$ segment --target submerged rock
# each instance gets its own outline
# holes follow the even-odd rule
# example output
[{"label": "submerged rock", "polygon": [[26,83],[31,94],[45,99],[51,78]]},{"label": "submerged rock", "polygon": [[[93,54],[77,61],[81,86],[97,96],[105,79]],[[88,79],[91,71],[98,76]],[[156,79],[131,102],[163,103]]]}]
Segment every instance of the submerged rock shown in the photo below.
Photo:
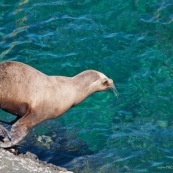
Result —
[{"label": "submerged rock", "polygon": [[37,156],[29,152],[25,153],[27,154],[22,154],[17,156],[1,148],[0,151],[0,172],[3,173],[18,173],[19,171],[23,173],[35,173],[33,172],[40,173],[73,173],[63,168],[44,162],[40,161],[37,157]]}]

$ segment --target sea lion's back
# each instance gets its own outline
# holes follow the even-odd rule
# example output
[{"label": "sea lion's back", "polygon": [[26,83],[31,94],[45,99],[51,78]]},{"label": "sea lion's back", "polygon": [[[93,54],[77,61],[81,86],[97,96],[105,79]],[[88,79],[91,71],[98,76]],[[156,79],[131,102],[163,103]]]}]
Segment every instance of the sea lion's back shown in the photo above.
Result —
[{"label": "sea lion's back", "polygon": [[[0,63],[0,98],[14,98],[14,95],[16,99],[19,95],[20,98],[24,97],[28,97],[32,94],[30,93],[35,93],[37,92],[37,89],[39,89],[41,84],[40,81],[44,81],[44,78],[46,78],[46,75],[35,69],[25,64],[19,62],[11,61],[6,61],[8,62],[4,62]],[[34,92],[32,92],[33,88],[37,88],[35,89],[36,91]],[[44,85],[44,82],[42,82],[42,85]]]},{"label": "sea lion's back", "polygon": [[29,73],[29,77],[31,75],[38,74],[38,73],[42,74],[42,73],[35,69],[30,66],[23,63],[12,61],[7,61],[5,62],[0,63],[0,74],[1,76],[5,75],[5,76],[9,75],[9,77],[12,76],[14,77],[19,75],[22,76],[20,77],[25,76],[25,79],[26,78],[25,74],[26,76],[26,72],[28,76]]},{"label": "sea lion's back", "polygon": [[39,78],[44,78],[46,75],[35,69],[30,66],[23,63],[12,61],[6,61],[8,62],[4,62],[0,63],[0,84],[2,85],[3,82],[10,82],[14,85],[18,83],[25,83],[30,84],[27,82],[31,82],[32,81],[37,80],[37,76],[41,77]]}]

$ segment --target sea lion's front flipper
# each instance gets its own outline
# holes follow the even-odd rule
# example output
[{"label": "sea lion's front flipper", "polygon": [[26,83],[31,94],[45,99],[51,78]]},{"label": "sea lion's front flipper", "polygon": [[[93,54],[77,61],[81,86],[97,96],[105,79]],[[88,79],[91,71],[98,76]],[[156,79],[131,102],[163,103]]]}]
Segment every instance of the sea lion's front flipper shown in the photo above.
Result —
[{"label": "sea lion's front flipper", "polygon": [[23,117],[19,120],[13,125],[9,134],[10,140],[6,141],[4,139],[4,142],[0,142],[0,147],[3,148],[8,148],[14,146],[20,142],[28,133],[30,128],[27,124],[31,125],[30,124],[30,118],[32,118],[32,114],[28,114],[28,115]]},{"label": "sea lion's front flipper", "polygon": [[8,148],[16,145],[17,144],[28,134],[29,130],[28,131],[27,127],[23,127],[19,125],[15,124],[14,125],[11,130],[9,134],[10,138],[10,140],[6,140],[6,137],[4,141],[5,142],[0,142],[0,147],[4,148]]},{"label": "sea lion's front flipper", "polygon": [[6,128],[1,125],[0,126],[0,137],[2,137],[4,141],[9,141],[10,139],[11,138],[9,133],[10,133]]}]

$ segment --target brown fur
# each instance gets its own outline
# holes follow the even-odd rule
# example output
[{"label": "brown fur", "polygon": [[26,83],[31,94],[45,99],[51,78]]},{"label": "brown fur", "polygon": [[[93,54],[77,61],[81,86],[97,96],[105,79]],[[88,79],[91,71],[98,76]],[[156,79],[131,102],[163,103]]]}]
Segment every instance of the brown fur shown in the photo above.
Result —
[{"label": "brown fur", "polygon": [[101,73],[93,70],[88,70],[81,73],[73,77],[54,76],[50,76],[46,75],[35,69],[25,64],[11,61],[12,62],[6,62],[0,63],[0,108],[5,111],[17,116],[16,122],[13,125],[9,134],[9,138],[4,138],[4,142],[0,142],[0,147],[7,148],[15,145],[23,139],[28,133],[31,128],[45,120],[55,118],[61,115],[73,106],[79,103],[96,91],[100,91],[108,89],[113,86],[113,81]]}]

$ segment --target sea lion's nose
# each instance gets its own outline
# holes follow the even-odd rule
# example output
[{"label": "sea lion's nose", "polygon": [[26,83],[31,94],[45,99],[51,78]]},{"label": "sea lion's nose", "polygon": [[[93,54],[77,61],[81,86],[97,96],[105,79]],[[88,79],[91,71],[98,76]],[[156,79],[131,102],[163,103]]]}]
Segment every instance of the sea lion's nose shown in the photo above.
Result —
[{"label": "sea lion's nose", "polygon": [[111,88],[114,84],[112,79],[109,79],[109,85]]}]

